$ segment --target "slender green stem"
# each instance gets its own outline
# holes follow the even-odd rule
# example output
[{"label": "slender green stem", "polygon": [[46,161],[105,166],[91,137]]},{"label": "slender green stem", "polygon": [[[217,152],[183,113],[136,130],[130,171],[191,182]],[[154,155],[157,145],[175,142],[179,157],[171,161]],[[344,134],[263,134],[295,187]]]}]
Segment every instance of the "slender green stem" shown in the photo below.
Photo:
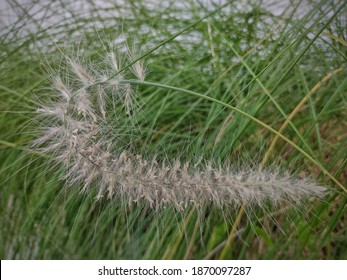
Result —
[{"label": "slender green stem", "polygon": [[109,77],[108,81],[109,80],[113,78],[127,69],[137,62],[155,51],[164,45],[178,37],[180,35],[192,28],[200,23],[204,20],[210,17],[229,5],[232,3],[230,2],[227,3],[214,10],[198,20],[176,33],[172,36],[166,39],[159,44],[148,51],[141,56],[131,62]]},{"label": "slender green stem", "polygon": [[259,85],[272,102],[295,132],[300,139],[304,145],[309,151],[312,156],[313,156],[312,150],[301,134],[286,114],[278,103],[273,96],[274,93],[282,82],[282,81],[288,74],[297,63],[303,56],[315,41],[318,37],[326,28],[338,14],[347,3],[346,1],[323,26],[319,30],[316,34],[310,41],[307,45],[301,52],[294,60],[291,64],[286,70],[284,74],[272,90],[271,93],[259,79],[259,75],[256,75],[251,68],[245,61],[242,56],[238,53],[234,47],[230,42],[225,36],[216,26],[212,24],[212,26],[228,45],[254,79]]}]

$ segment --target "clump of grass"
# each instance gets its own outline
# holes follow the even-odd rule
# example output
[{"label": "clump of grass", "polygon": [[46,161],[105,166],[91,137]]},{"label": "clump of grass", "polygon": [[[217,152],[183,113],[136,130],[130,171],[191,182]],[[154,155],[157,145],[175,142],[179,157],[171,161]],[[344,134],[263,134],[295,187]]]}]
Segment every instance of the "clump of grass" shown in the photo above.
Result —
[{"label": "clump of grass", "polygon": [[[138,259],[225,258],[299,259],[306,258],[346,258],[346,230],[345,159],[346,69],[344,3],[304,1],[289,5],[281,15],[275,15],[252,1],[241,8],[231,2],[226,6],[215,5],[207,6],[177,1],[172,5],[153,8],[144,1],[136,0],[121,4],[114,2],[107,7],[101,7],[90,1],[90,13],[81,13],[59,1],[46,6],[40,1],[28,6],[14,7],[22,16],[17,22],[1,30],[0,113],[0,244],[1,258],[95,259],[134,258]],[[161,172],[163,165],[170,169],[161,180],[170,184],[180,178],[179,170],[189,163],[187,185],[193,182],[195,172],[209,173],[204,182],[216,186],[216,174],[221,166],[223,180],[242,174],[242,184],[255,174],[265,174],[262,181],[271,181],[277,169],[265,166],[281,166],[279,177],[296,186],[310,176],[330,191],[323,199],[301,199],[301,207],[291,207],[302,190],[294,187],[299,193],[283,193],[275,203],[269,192],[255,192],[264,196],[264,201],[249,206],[236,190],[231,196],[236,204],[220,206],[226,201],[217,201],[212,194],[197,196],[206,207],[184,207],[175,204],[176,200],[150,203],[135,187],[128,193],[117,186],[108,191],[109,181],[102,182],[103,171],[119,160],[124,171],[124,157],[138,174],[127,174],[127,178],[138,179],[147,176],[152,164]],[[136,33],[137,45],[148,51],[141,55],[133,48],[113,53],[108,41],[119,43],[119,37],[114,33],[121,25],[129,46],[133,46],[132,37]],[[41,128],[58,127],[60,132],[41,140],[39,152],[25,145],[46,134]],[[65,45],[75,40],[82,32],[86,45],[78,48],[80,56],[69,55]],[[234,169],[247,159],[261,163],[261,167]],[[51,16],[61,10],[65,20],[51,26]],[[139,65],[142,71],[144,59],[150,63],[150,72],[133,73]],[[89,166],[90,175],[75,166],[76,161]],[[49,79],[41,75],[40,62],[51,67],[44,70]],[[60,148],[73,147],[68,158]],[[321,188],[316,186],[314,195],[321,196]],[[114,179],[129,186],[124,177]],[[81,147],[72,146],[77,138]],[[293,175],[286,174],[283,170],[293,170]],[[159,196],[150,192],[150,200]],[[25,29],[31,21],[34,28]],[[142,60],[129,59],[129,54]],[[219,188],[219,195],[227,190]],[[300,9],[307,4],[310,9]],[[94,163],[108,167],[103,169]],[[109,199],[94,199],[101,196]]]}]

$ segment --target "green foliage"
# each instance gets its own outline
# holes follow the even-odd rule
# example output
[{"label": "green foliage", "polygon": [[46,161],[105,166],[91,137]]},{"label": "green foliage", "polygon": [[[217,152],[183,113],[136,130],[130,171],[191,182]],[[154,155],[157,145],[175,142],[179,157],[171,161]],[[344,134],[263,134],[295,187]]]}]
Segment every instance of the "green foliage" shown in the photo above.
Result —
[{"label": "green foliage", "polygon": [[[347,145],[346,129],[347,123],[346,17],[347,5],[341,1],[303,1],[285,8],[283,14],[275,15],[263,7],[247,1],[242,9],[232,2],[222,7],[216,4],[206,6],[197,1],[162,1],[168,7],[152,9],[145,1],[133,0],[121,5],[99,6],[90,0],[88,16],[62,1],[49,5],[43,1],[35,2],[42,14],[27,6],[11,6],[18,16],[16,24],[1,27],[0,55],[0,258],[5,259],[204,259],[346,259],[347,245],[346,219]],[[30,145],[38,129],[36,110],[39,106],[38,99],[45,97],[49,84],[45,77],[45,65],[59,70],[61,54],[73,49],[93,63],[103,53],[106,44],[122,37],[141,46],[150,71],[144,84],[137,85],[136,107],[131,118],[114,119],[123,143],[139,153],[164,159],[179,158],[194,162],[201,158],[218,162],[230,161],[237,167],[248,165],[277,165],[300,176],[311,176],[331,191],[322,201],[310,200],[294,207],[290,204],[275,208],[269,204],[266,209],[248,208],[216,209],[212,206],[200,211],[189,208],[183,213],[171,208],[156,210],[143,203],[131,206],[121,197],[96,201],[94,192],[80,193],[81,187],[69,188],[60,179],[60,166],[51,166],[51,158],[41,156]],[[268,150],[276,134],[281,136],[273,149]],[[72,16],[54,20],[66,12]],[[330,72],[341,69],[322,82]],[[297,112],[295,107],[307,98]],[[288,124],[284,130],[279,131],[287,119]],[[207,97],[193,95],[190,90]]]}]

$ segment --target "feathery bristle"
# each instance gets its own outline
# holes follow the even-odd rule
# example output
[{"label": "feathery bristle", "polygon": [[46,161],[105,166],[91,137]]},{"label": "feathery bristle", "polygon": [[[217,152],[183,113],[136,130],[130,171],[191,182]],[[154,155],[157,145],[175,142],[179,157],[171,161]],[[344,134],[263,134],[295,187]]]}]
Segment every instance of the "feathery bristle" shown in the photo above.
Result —
[{"label": "feathery bristle", "polygon": [[[177,210],[182,210],[192,205],[196,207],[212,204],[218,207],[241,205],[263,205],[268,201],[276,204],[286,201],[296,201],[310,197],[322,197],[325,193],[325,188],[308,179],[299,179],[284,173],[269,170],[247,169],[235,172],[230,165],[226,164],[216,167],[210,162],[203,164],[201,160],[194,164],[189,162],[182,162],[178,159],[174,159],[170,162],[164,160],[160,162],[155,157],[146,159],[139,155],[132,155],[129,151],[116,152],[112,150],[112,140],[101,136],[102,126],[107,117],[106,94],[110,92],[119,98],[107,99],[116,102],[122,102],[126,109],[126,115],[130,115],[132,107],[133,88],[122,78],[127,74],[123,73],[109,79],[104,73],[96,76],[102,77],[101,83],[93,79],[90,73],[97,72],[86,69],[73,60],[68,58],[66,63],[77,77],[71,84],[81,86],[72,90],[66,87],[60,76],[53,76],[52,81],[53,86],[64,99],[55,102],[53,98],[51,104],[38,109],[37,113],[43,118],[50,121],[48,126],[43,127],[43,133],[33,144],[39,148],[42,153],[53,153],[56,162],[65,166],[67,171],[63,177],[70,185],[81,185],[84,192],[94,185],[99,189],[97,200],[107,194],[109,198],[115,195],[126,195],[131,202],[147,201],[151,207],[157,208],[169,205],[174,206]],[[145,77],[145,69],[141,61],[137,61],[133,66],[132,70],[141,82]],[[114,53],[110,53],[108,62],[111,72],[119,70],[120,66]]]}]

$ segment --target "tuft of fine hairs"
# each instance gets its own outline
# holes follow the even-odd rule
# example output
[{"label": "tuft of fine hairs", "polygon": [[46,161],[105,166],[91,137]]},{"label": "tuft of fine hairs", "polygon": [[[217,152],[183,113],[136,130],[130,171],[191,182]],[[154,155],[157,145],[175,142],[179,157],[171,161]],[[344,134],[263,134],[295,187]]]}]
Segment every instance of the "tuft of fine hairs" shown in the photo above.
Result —
[{"label": "tuft of fine hairs", "polygon": [[180,211],[192,206],[199,208],[210,204],[217,207],[234,206],[261,206],[269,202],[276,205],[282,202],[295,202],[312,197],[322,197],[327,189],[306,178],[298,178],[288,173],[272,170],[247,168],[243,170],[234,170],[230,164],[214,164],[208,161],[204,163],[183,162],[178,158],[170,161],[144,157],[126,150],[120,151],[113,148],[114,139],[109,139],[103,132],[108,116],[108,108],[123,107],[124,117],[131,117],[130,113],[132,109],[134,90],[126,77],[133,72],[139,81],[144,81],[147,72],[142,60],[136,61],[131,67],[113,76],[136,58],[133,50],[128,50],[126,57],[113,51],[108,52],[103,59],[104,65],[92,67],[80,60],[65,56],[64,61],[65,68],[60,73],[50,75],[51,88],[49,98],[37,111],[42,127],[42,134],[32,143],[39,151],[53,155],[53,161],[63,167],[64,173],[62,177],[71,187],[80,186],[84,192],[96,187],[97,191],[96,198],[120,196],[126,197],[129,204],[145,201],[153,208],[172,206]]}]

